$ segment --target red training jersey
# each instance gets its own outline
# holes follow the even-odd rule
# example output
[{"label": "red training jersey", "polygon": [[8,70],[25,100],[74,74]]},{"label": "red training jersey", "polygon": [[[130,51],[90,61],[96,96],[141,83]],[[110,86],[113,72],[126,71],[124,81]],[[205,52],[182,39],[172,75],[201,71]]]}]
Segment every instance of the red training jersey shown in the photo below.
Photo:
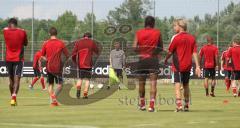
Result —
[{"label": "red training jersey", "polygon": [[175,35],[174,35],[169,46],[169,53],[170,51],[173,55],[173,69],[174,71],[185,72],[190,71],[192,66],[192,55],[193,53],[197,53],[197,45],[194,36],[191,35],[186,32],[181,32]]},{"label": "red training jersey", "polygon": [[138,44],[138,51],[141,59],[144,59],[154,57],[154,51],[158,48],[160,48],[161,51],[163,48],[162,40],[161,38],[161,34],[160,30],[152,28],[143,28],[145,29],[141,29],[136,32],[136,37],[138,42],[137,46]]},{"label": "red training jersey", "polygon": [[226,70],[231,71],[232,69],[232,65],[233,64],[229,63],[227,55],[228,55],[228,50],[224,50],[226,51],[223,51],[221,58],[221,59],[223,62],[223,66],[224,70]]},{"label": "red training jersey", "polygon": [[50,39],[46,41],[45,41],[42,48],[42,56],[45,56],[47,60],[47,71],[51,73],[58,74],[62,73],[62,68],[63,64],[61,59],[62,53],[67,57],[68,57],[68,51],[66,47],[65,46],[64,42],[58,39]]},{"label": "red training jersey", "polygon": [[10,62],[14,62],[23,61],[24,59],[24,45],[27,45],[27,35],[25,31],[25,30],[18,28],[12,28],[6,27],[8,28],[4,28],[3,32],[6,46],[6,58],[5,56],[6,61]]},{"label": "red training jersey", "polygon": [[33,63],[33,69],[39,69],[40,67],[39,63],[39,59],[40,59],[42,55],[42,51],[37,51],[34,56]]},{"label": "red training jersey", "polygon": [[232,67],[234,71],[240,71],[240,45],[237,45],[229,49],[228,54],[227,55],[230,60],[232,63]]},{"label": "red training jersey", "polygon": [[92,59],[94,54],[99,55],[99,50],[95,41],[89,38],[85,37],[86,38],[83,38],[79,40],[75,41],[75,45],[72,53],[72,58],[75,63],[77,63],[79,68],[92,68],[93,64]]},{"label": "red training jersey", "polygon": [[199,53],[200,59],[200,61],[201,63],[203,58],[204,66],[202,67],[207,68],[215,68],[217,64],[216,59],[216,58],[218,55],[218,49],[215,45],[211,44],[206,44],[208,45],[203,46],[200,51]]}]

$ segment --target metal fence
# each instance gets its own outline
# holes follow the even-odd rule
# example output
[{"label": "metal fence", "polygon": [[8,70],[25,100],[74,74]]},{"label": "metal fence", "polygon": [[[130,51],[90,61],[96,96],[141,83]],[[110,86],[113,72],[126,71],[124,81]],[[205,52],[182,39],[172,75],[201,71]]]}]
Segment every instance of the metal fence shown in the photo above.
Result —
[{"label": "metal fence", "polygon": [[[109,41],[102,42],[100,41],[102,45],[102,52],[99,59],[104,62],[108,62],[109,60],[109,56],[110,52],[113,48],[113,46],[111,42]],[[31,57],[33,56],[32,53],[31,45],[26,46],[28,47],[25,47],[24,54],[25,61],[32,61],[33,58]],[[4,41],[0,41],[1,45],[0,46],[1,51],[0,54],[1,61],[4,61],[5,55],[5,50],[6,50]],[[44,41],[39,41],[41,42],[34,42],[33,53],[34,55],[34,53],[42,48],[42,42]],[[221,55],[222,51],[226,50],[228,47],[227,43],[220,43],[226,45],[220,45],[219,48],[219,56]],[[129,41],[126,47],[122,49],[131,49],[132,42],[130,41]],[[169,42],[165,42],[164,45],[164,49],[167,49],[169,44]],[[198,43],[198,50],[205,44],[203,43]],[[67,46],[70,42],[65,42]],[[126,53],[127,56],[130,53]],[[128,50],[128,52],[132,52],[130,51]],[[31,42],[29,43],[31,44]]]}]

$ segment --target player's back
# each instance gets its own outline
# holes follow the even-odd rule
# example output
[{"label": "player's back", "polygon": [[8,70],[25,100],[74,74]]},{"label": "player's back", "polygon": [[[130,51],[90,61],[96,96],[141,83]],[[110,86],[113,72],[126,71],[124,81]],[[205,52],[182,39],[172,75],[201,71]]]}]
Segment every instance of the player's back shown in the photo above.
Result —
[{"label": "player's back", "polygon": [[174,66],[177,70],[182,71],[190,71],[192,64],[192,55],[196,50],[196,44],[195,37],[190,34],[189,34],[186,32],[182,32],[177,34],[172,38],[172,41],[170,45],[170,49],[173,49],[173,60]]},{"label": "player's back", "polygon": [[230,49],[228,54],[231,54],[231,57],[233,65],[233,69],[239,71],[240,71],[240,46],[238,45],[236,46],[235,46]]},{"label": "player's back", "polygon": [[27,40],[27,38],[25,30],[18,28],[10,28],[6,27],[8,28],[4,28],[3,32],[6,45],[6,61],[19,61],[23,60],[24,49],[24,45]]},{"label": "player's back", "polygon": [[208,44],[206,45],[202,48],[200,52],[200,56],[204,58],[204,67],[207,68],[214,68],[216,64],[215,59],[216,61],[216,57],[218,53],[218,48],[213,44]]},{"label": "player's back", "polygon": [[58,39],[51,39],[49,40],[45,42],[44,42],[42,50],[42,55],[46,57],[47,59],[47,70],[52,73],[61,73],[62,69],[61,70],[62,64],[61,56],[64,52],[65,56],[69,56],[66,54],[68,54],[67,50],[66,50],[64,42]]},{"label": "player's back", "polygon": [[47,60],[49,60],[53,57],[61,53],[63,49],[65,46],[65,44],[63,43],[64,42],[58,39],[49,39],[51,40],[46,40],[48,41],[44,42],[43,46],[45,49]]},{"label": "player's back", "polygon": [[161,37],[161,33],[160,30],[152,28],[143,28],[145,29],[141,29],[136,32],[137,39],[138,41],[139,53],[142,59],[143,58],[148,58],[153,56],[153,52],[159,44],[158,44]]},{"label": "player's back", "polygon": [[78,56],[78,63],[80,68],[92,68],[92,59],[94,54],[99,54],[99,48],[97,46],[96,42],[93,40],[89,38],[83,38],[79,40],[78,39],[75,43],[75,46],[73,52],[73,56],[79,55]]}]

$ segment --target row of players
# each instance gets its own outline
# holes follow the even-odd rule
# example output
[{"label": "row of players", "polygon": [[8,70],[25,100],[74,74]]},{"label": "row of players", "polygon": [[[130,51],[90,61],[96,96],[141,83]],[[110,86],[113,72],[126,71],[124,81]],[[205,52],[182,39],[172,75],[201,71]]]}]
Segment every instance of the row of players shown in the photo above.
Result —
[{"label": "row of players", "polygon": [[[195,71],[196,75],[200,77],[200,61],[204,60],[204,75],[205,79],[204,86],[206,90],[206,96],[209,96],[208,87],[208,80],[211,79],[211,96],[215,98],[214,89],[216,84],[215,77],[215,69],[218,68],[218,48],[213,44],[213,40],[210,36],[206,36],[207,44],[203,47],[201,49],[198,56],[197,49],[197,44],[194,36],[188,33],[187,32],[187,23],[185,19],[176,19],[173,23],[173,29],[176,33],[172,38],[171,42],[167,51],[167,55],[165,59],[165,64],[167,64],[170,57],[173,58],[171,67],[173,71],[176,97],[176,112],[189,110],[189,86],[190,72],[192,65],[192,56],[194,60],[196,67]],[[139,56],[139,62],[137,66],[139,76],[137,77],[139,81],[139,106],[140,110],[146,110],[145,103],[145,91],[146,79],[150,77],[150,102],[148,111],[153,113],[157,90],[157,76],[159,57],[164,50],[163,45],[162,38],[160,30],[155,28],[155,18],[151,16],[147,16],[145,19],[145,24],[144,28],[137,31],[132,47]],[[51,27],[49,31],[50,39],[44,42],[41,51],[35,55],[33,65],[35,77],[30,87],[31,88],[37,80],[38,80],[42,70],[40,60],[46,60],[47,73],[48,89],[51,100],[51,105],[58,106],[58,103],[56,98],[61,91],[63,80],[61,76],[62,72],[61,63],[61,57],[63,54],[66,58],[71,57],[63,41],[57,38],[57,28]],[[28,44],[26,32],[23,29],[17,28],[17,21],[15,18],[11,18],[8,23],[8,27],[3,30],[6,47],[6,63],[9,75],[9,87],[11,95],[11,105],[16,107],[17,103],[16,99],[19,88],[20,79],[22,75],[24,46]],[[78,65],[80,78],[77,82],[77,97],[80,97],[81,86],[85,79],[84,98],[87,98],[92,66],[92,56],[100,54],[101,49],[94,40],[91,39],[91,33],[85,33],[83,37],[75,42],[74,48],[71,55],[73,61]],[[240,59],[240,35],[235,35],[232,40],[232,44],[228,50],[224,51],[221,60],[221,68],[225,70],[226,82],[227,91],[229,89],[232,84],[234,96],[237,96],[237,81],[240,77],[240,64],[238,60]],[[118,58],[122,62],[125,60],[120,58],[125,56],[123,51],[120,56],[117,52],[112,58]],[[182,103],[181,90],[182,86],[184,90],[184,103]],[[45,89],[44,78],[41,76],[41,82],[43,85],[43,89]],[[56,91],[53,90],[54,81],[57,85]],[[117,46],[115,51],[119,51],[119,46]],[[110,64],[116,63],[110,59]],[[125,67],[122,64],[120,68]]]}]

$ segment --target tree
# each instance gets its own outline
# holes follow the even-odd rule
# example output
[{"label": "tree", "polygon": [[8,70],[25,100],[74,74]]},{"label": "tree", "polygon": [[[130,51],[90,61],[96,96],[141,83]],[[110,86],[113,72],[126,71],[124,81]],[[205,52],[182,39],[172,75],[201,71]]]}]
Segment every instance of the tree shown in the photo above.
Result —
[{"label": "tree", "polygon": [[129,23],[133,25],[138,25],[147,14],[152,8],[151,3],[149,0],[126,0],[119,6],[121,7],[116,7],[115,10],[113,10],[109,11],[109,14],[107,18],[109,22],[110,23],[114,25],[124,24]]},{"label": "tree", "polygon": [[38,42],[36,43],[42,43],[42,41],[46,40],[48,37],[48,32],[42,28],[41,28],[39,32],[38,33],[37,40]]},{"label": "tree", "polygon": [[54,25],[57,28],[58,32],[58,37],[64,40],[71,41],[72,37],[72,33],[73,33],[76,26],[77,20],[77,16],[75,15],[70,11],[66,11],[65,13],[59,16]]}]

